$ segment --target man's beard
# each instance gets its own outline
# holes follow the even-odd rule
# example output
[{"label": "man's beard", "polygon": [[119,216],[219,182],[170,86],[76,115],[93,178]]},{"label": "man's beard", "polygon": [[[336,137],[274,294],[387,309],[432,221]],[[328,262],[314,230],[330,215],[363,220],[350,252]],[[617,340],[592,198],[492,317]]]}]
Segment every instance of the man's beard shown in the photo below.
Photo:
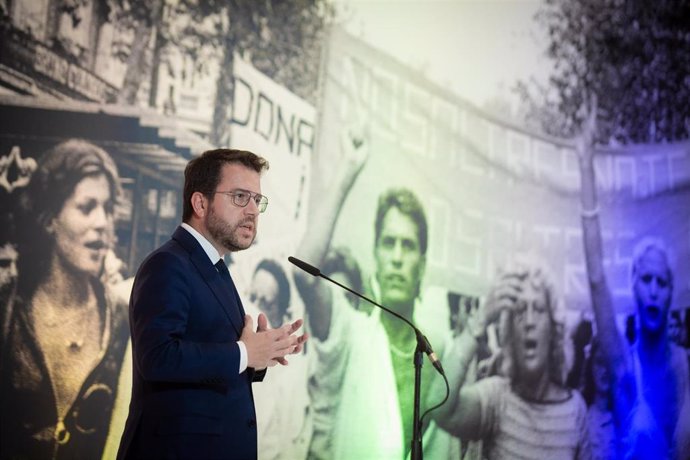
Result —
[{"label": "man's beard", "polygon": [[223,246],[227,250],[231,252],[235,252],[246,249],[252,244],[256,233],[254,235],[248,243],[244,243],[238,238],[236,236],[237,229],[246,222],[253,222],[252,217],[239,222],[234,226],[218,217],[212,210],[207,217],[206,226],[212,238]]}]

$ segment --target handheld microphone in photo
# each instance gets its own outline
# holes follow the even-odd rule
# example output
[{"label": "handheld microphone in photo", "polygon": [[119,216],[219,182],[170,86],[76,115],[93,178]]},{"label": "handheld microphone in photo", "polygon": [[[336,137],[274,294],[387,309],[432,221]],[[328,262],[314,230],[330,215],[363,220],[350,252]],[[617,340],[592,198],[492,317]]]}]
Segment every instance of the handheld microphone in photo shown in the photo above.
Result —
[{"label": "handheld microphone in photo", "polygon": [[403,321],[411,327],[415,333],[418,346],[428,357],[433,366],[440,374],[445,376],[443,368],[439,359],[433,350],[426,336],[412,323],[408,319],[354,290],[332,279],[325,275],[315,266],[289,255],[288,261],[304,271],[315,277],[319,277],[323,278],[353,294],[380,308]]}]

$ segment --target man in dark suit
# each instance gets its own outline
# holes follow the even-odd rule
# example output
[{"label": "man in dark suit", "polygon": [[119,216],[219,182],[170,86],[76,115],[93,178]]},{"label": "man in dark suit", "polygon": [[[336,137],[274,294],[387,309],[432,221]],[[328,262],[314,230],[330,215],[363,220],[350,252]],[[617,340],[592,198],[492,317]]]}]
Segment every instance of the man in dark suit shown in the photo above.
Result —
[{"label": "man in dark suit", "polygon": [[133,352],[133,386],[129,413],[117,459],[215,459],[224,458],[251,459],[257,457],[257,437],[254,405],[251,384],[263,378],[266,368],[277,363],[287,364],[285,355],[300,352],[307,335],[296,336],[302,320],[271,330],[263,313],[258,318],[258,327],[255,332],[252,318],[246,314],[223,259],[225,253],[249,248],[255,238],[259,213],[266,209],[267,200],[260,192],[260,174],[269,166],[265,159],[247,151],[220,149],[206,152],[188,163],[185,172],[183,223],[174,233],[171,240],[155,251],[143,262],[136,276],[130,302],[130,324]]}]

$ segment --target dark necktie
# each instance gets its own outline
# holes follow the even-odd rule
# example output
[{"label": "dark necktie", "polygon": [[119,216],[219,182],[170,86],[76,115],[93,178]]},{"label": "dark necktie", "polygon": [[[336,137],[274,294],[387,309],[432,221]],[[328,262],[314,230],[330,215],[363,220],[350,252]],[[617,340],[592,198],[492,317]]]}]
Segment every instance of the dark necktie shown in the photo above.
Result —
[{"label": "dark necktie", "polygon": [[218,271],[222,276],[225,282],[226,281],[231,281],[231,279],[228,268],[223,259],[221,257],[215,265],[215,266]]},{"label": "dark necktie", "polygon": [[230,290],[234,296],[236,300],[240,315],[243,321],[245,313],[244,309],[233,281],[231,277],[227,266],[222,258],[215,264],[216,269],[220,274],[223,281]]}]

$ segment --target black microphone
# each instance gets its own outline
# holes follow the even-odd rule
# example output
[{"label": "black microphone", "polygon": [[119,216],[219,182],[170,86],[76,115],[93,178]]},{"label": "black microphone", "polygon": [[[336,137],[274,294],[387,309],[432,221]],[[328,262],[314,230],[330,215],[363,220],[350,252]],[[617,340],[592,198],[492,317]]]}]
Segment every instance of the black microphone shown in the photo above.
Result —
[{"label": "black microphone", "polygon": [[304,271],[315,277],[321,277],[357,296],[380,308],[405,322],[414,330],[418,345],[428,356],[432,364],[441,375],[445,375],[440,361],[431,346],[428,340],[417,327],[406,318],[396,312],[391,310],[358,292],[332,279],[325,275],[316,267],[292,256],[288,256],[288,261]]},{"label": "black microphone", "polygon": [[319,269],[303,261],[292,256],[288,256],[288,261],[290,262],[311,275],[317,277],[321,276],[321,273]]},{"label": "black microphone", "polygon": [[415,332],[420,335],[424,345],[424,350],[432,364],[437,370],[440,374],[445,375],[440,360],[435,353],[432,348],[426,336],[423,335],[420,330],[415,327]]}]

